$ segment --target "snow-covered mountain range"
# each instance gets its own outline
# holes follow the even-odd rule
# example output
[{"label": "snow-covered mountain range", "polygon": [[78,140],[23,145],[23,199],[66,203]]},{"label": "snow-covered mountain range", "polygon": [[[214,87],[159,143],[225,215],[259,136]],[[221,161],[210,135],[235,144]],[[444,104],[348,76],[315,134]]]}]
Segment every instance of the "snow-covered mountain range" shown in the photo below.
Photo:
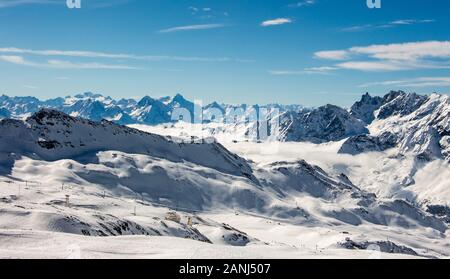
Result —
[{"label": "snow-covered mountain range", "polygon": [[[411,152],[425,159],[442,158],[450,161],[450,108],[448,95],[433,94],[428,96],[394,90],[383,97],[372,97],[367,93],[349,109],[331,105],[315,108],[305,108],[299,105],[230,105],[214,103],[202,107],[186,99],[181,95],[156,99],[147,96],[138,101],[131,99],[116,100],[99,94],[87,93],[42,101],[32,97],[9,97],[4,95],[0,97],[0,119],[5,118],[25,119],[42,108],[48,108],[58,110],[72,116],[85,118],[94,121],[108,120],[118,124],[129,125],[133,124],[156,125],[175,123],[180,119],[197,123],[203,123],[203,135],[216,137],[221,133],[237,140],[263,141],[268,138],[280,141],[308,142],[319,143],[348,139],[339,152],[353,154],[369,151],[381,151],[397,147],[401,153]],[[277,124],[261,127],[262,110],[266,111]],[[190,120],[173,115],[175,108],[184,108],[189,113]],[[265,128],[269,137],[263,138],[260,131]]]},{"label": "snow-covered mountain range", "polygon": [[[186,122],[171,123],[171,113],[175,107],[186,107],[190,112],[199,108],[179,95],[172,98],[115,101],[102,95],[88,94],[42,102],[34,98],[20,98],[0,97],[4,119],[0,120],[0,215],[0,257],[35,255],[34,243],[46,243],[55,257],[65,256],[58,245],[68,239],[85,247],[77,247],[83,251],[102,251],[100,255],[122,255],[120,246],[114,250],[107,244],[101,247],[87,239],[83,243],[75,235],[113,237],[120,237],[109,241],[126,241],[135,253],[155,253],[156,242],[146,249],[142,236],[157,237],[168,247],[175,245],[180,257],[200,245],[176,240],[182,238],[217,246],[221,253],[236,255],[245,251],[253,251],[253,256],[264,257],[268,255],[290,257],[327,255],[337,257],[370,257],[374,246],[382,253],[416,257],[449,257],[448,227],[450,222],[450,172],[448,166],[449,96],[435,94],[427,96],[392,91],[383,98],[366,95],[349,110],[330,105],[307,109],[297,106],[266,105],[270,112],[278,111],[279,126],[269,126],[270,133],[280,132],[275,145],[277,153],[269,153],[272,142],[262,142],[259,137],[254,138],[255,142],[208,140],[190,142],[182,141],[177,137],[192,137]],[[247,112],[234,123],[225,125],[205,123],[207,136],[216,136],[219,131],[230,134],[237,130],[246,133],[260,126],[245,119],[264,106],[242,106]],[[231,106],[214,103],[203,108],[206,114],[212,115]],[[168,211],[179,215],[180,220],[167,218]],[[237,252],[232,246],[244,246],[250,249]],[[122,125],[135,122],[140,129]],[[147,129],[158,131],[160,135],[143,131]],[[137,238],[120,239],[127,234]],[[87,257],[96,256],[91,252],[84,252]],[[174,136],[163,135],[174,131]]]},{"label": "snow-covered mountain range", "polygon": [[[186,108],[192,115],[191,120],[194,120],[194,110],[198,105],[191,101],[187,100],[180,94],[170,97],[154,98],[146,96],[139,100],[131,99],[125,99],[115,100],[110,97],[106,97],[100,94],[87,92],[78,95],[52,99],[42,101],[34,97],[11,97],[4,95],[0,96],[0,118],[5,118],[9,117],[18,118],[25,118],[36,112],[42,108],[49,108],[61,111],[72,116],[86,118],[94,121],[107,120],[120,124],[141,124],[154,125],[164,123],[173,122],[171,117],[172,111],[176,108]],[[254,107],[247,105],[227,105],[214,102],[203,107],[206,116],[214,108],[219,109],[225,113],[228,108],[239,108],[244,110]],[[287,111],[297,111],[303,108],[301,105],[286,105],[273,104],[260,107],[267,108],[274,108],[278,109],[282,112]],[[256,108],[260,106],[254,106]]]},{"label": "snow-covered mountain range", "polygon": [[425,158],[442,158],[450,160],[450,103],[448,95],[433,94],[429,96],[393,91],[382,97],[374,97],[366,94],[348,110],[332,105],[315,108],[305,108],[299,105],[230,105],[214,103],[202,107],[186,99],[181,95],[156,99],[147,96],[138,101],[131,99],[116,100],[98,94],[86,93],[64,98],[59,98],[41,101],[33,97],[9,97],[4,95],[0,97],[0,118],[10,118],[23,119],[43,108],[55,109],[72,116],[85,118],[94,121],[106,120],[125,125],[134,124],[157,125],[177,122],[179,117],[171,116],[175,108],[185,108],[190,114],[190,120],[199,123],[220,123],[229,125],[214,125],[213,128],[205,126],[208,135],[215,136],[219,133],[239,134],[238,131],[249,140],[264,140],[260,134],[259,117],[263,108],[277,121],[277,125],[269,125],[267,134],[280,141],[310,142],[319,143],[348,139],[341,149],[343,153],[355,154],[367,151],[381,151],[391,148],[398,147],[401,152],[412,152]]}]

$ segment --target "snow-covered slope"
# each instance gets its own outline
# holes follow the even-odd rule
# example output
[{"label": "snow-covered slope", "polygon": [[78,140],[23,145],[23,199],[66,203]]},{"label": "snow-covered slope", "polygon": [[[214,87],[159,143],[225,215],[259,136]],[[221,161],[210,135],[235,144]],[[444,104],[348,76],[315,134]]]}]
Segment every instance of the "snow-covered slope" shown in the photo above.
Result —
[{"label": "snow-covered slope", "polygon": [[98,122],[72,117],[68,115],[54,110],[42,109],[24,121],[7,119],[0,121],[0,152],[4,154],[12,153],[50,161],[54,161],[62,159],[77,159],[94,155],[99,151],[114,150],[128,153],[143,154],[165,159],[175,162],[189,162],[203,166],[217,169],[226,173],[251,177],[251,169],[245,160],[229,152],[218,143],[196,144],[184,144],[175,142],[161,136],[150,134],[106,121]]},{"label": "snow-covered slope", "polygon": [[[252,255],[256,257],[269,257],[266,251],[272,251],[270,257],[370,257],[374,252],[364,253],[364,249],[347,251],[340,244],[348,240],[385,243],[387,239],[397,246],[412,249],[418,256],[450,256],[445,223],[408,203],[398,200],[379,200],[373,195],[360,190],[344,176],[330,176],[322,170],[303,161],[295,162],[277,162],[255,168],[260,185],[249,180],[230,176],[210,169],[158,159],[147,155],[129,154],[113,151],[107,151],[98,153],[98,162],[85,164],[68,159],[49,162],[24,157],[15,160],[12,174],[0,177],[0,208],[2,216],[0,220],[0,257],[42,257],[38,246],[53,239],[58,246],[50,245],[53,252],[46,257],[68,257],[64,253],[77,248],[81,254],[75,257],[91,257],[92,243],[111,243],[96,249],[99,257],[138,257],[151,252],[155,255],[186,258],[195,254],[168,254],[169,249],[187,251],[185,245],[197,247],[203,243],[211,243],[201,249],[221,251],[209,257],[222,257],[235,250],[229,246],[245,246],[238,255]],[[99,236],[129,236],[127,242],[133,249],[126,256],[122,251],[113,249],[123,238],[95,238]],[[175,212],[181,217],[180,221],[165,220],[168,212]],[[184,242],[176,238],[185,238],[198,241],[199,244]],[[142,245],[146,239],[151,243],[160,243],[159,247]],[[389,253],[399,253],[394,257],[403,257],[402,252],[380,250]],[[391,257],[395,256],[381,253],[378,257]],[[85,235],[84,240],[79,239],[76,235]],[[204,257],[208,254],[198,254],[197,257]],[[20,244],[12,239],[22,239]],[[70,202],[66,206],[67,194]]]},{"label": "snow-covered slope", "polygon": [[430,158],[443,158],[450,161],[450,101],[449,96],[443,95],[433,94],[425,98],[409,94],[398,97],[380,108],[378,112],[377,120],[369,126],[372,135],[377,136],[384,132],[389,131],[398,138],[398,145],[401,152],[412,152]]}]

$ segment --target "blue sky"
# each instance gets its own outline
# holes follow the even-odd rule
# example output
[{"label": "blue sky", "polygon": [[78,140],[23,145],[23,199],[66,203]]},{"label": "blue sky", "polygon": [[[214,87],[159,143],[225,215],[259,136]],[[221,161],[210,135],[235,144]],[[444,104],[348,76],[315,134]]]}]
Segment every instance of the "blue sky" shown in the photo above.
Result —
[{"label": "blue sky", "polygon": [[381,0],[382,9],[368,9],[365,0],[176,0],[81,0],[81,9],[68,9],[65,0],[0,0],[0,94],[15,95],[29,95],[41,98],[70,95],[81,92],[92,91],[115,97],[165,96],[180,93],[191,99],[197,99],[207,103],[215,100],[228,103],[296,103],[313,106],[329,103],[348,106],[367,91],[375,95],[383,95],[393,88],[422,93],[438,92],[448,94],[450,87],[450,2],[441,0]]}]

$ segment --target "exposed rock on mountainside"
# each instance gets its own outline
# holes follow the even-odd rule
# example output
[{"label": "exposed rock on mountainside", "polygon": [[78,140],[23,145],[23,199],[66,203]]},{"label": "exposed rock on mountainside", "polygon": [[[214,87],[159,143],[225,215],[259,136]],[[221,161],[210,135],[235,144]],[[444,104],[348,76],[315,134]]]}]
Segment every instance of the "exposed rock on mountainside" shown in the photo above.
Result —
[{"label": "exposed rock on mountainside", "polygon": [[[369,124],[370,136],[366,136],[352,137],[345,142],[341,150],[342,153],[358,154],[367,151],[379,151],[396,146],[403,153],[411,152],[427,159],[438,158],[450,160],[450,147],[449,143],[450,127],[450,101],[448,96],[444,95],[433,94],[429,96],[423,96],[412,93],[408,93],[401,92],[392,92],[385,96],[381,105],[373,114],[377,117]],[[362,99],[368,100],[371,99],[367,96]]]},{"label": "exposed rock on mountainside", "polygon": [[374,112],[380,108],[380,107],[383,103],[383,98],[379,97],[373,97],[368,94],[370,93],[366,93],[362,98],[361,100],[357,102],[352,106],[350,111],[352,115],[359,119],[363,120],[365,123],[369,124],[375,119]]},{"label": "exposed rock on mountainside", "polygon": [[338,153],[342,153],[354,155],[359,154],[365,152],[371,152],[384,151],[391,148],[395,147],[397,143],[397,139],[395,135],[394,135],[389,132],[385,132],[377,137],[372,136],[368,135],[364,135],[354,136],[345,141]]},{"label": "exposed rock on mountainside", "polygon": [[289,112],[281,116],[280,124],[281,130],[281,140],[286,141],[310,141],[315,143],[331,141],[337,141],[346,138],[346,137],[368,133],[368,131],[365,127],[365,123],[361,120],[356,118],[345,110],[339,107],[331,105],[327,105],[319,108],[308,111],[304,111],[297,113],[293,112]]},{"label": "exposed rock on mountainside", "polygon": [[338,244],[347,249],[351,249],[370,250],[374,253],[378,252],[398,254],[404,254],[417,256],[419,254],[411,248],[404,246],[400,246],[392,242],[388,241],[381,241],[371,242],[367,241],[361,242],[356,242],[348,238],[343,242]]}]

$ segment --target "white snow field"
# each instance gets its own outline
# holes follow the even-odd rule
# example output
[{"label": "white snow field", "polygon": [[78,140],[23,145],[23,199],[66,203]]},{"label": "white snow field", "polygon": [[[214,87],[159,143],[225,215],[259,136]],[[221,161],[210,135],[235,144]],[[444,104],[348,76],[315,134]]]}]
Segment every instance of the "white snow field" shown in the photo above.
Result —
[{"label": "white snow field", "polygon": [[[43,110],[25,120],[2,120],[0,124],[0,258],[412,258],[446,258],[450,256],[450,243],[446,215],[427,213],[427,205],[449,205],[448,168],[444,161],[434,160],[427,163],[408,155],[398,156],[393,150],[355,155],[337,154],[342,142],[321,144],[297,143],[259,143],[224,141],[220,143],[196,144],[180,143],[174,139],[147,133],[106,122],[98,123],[77,118],[52,110]],[[162,130],[168,134],[188,131],[174,127]],[[162,134],[160,127],[140,126]]]},{"label": "white snow field", "polygon": [[[64,188],[55,180],[48,179],[48,183],[29,181],[26,187],[18,183],[0,183],[2,202],[0,228],[0,258],[261,258],[415,258],[419,256],[404,254],[381,253],[376,246],[371,250],[347,250],[335,245],[349,237],[356,240],[372,240],[389,241],[411,247],[423,257],[448,257],[447,236],[432,229],[414,229],[408,230],[398,227],[364,225],[356,226],[340,224],[323,216],[320,224],[298,224],[285,219],[263,216],[256,213],[246,213],[239,210],[207,210],[196,213],[177,211],[182,217],[181,223],[164,220],[165,216],[169,209],[124,194],[120,195],[109,191],[104,192],[103,187],[93,184],[65,184]],[[32,169],[47,168],[52,169],[55,173],[64,172],[64,162],[47,165],[26,160],[21,162],[14,175],[33,174]],[[310,199],[308,207],[318,207],[323,206],[311,198],[304,198],[304,204]],[[70,195],[70,207],[65,206],[66,195]],[[193,217],[193,226],[186,225],[188,217]],[[44,177],[37,176],[39,181],[43,181]],[[103,237],[101,231],[108,235]]]}]

